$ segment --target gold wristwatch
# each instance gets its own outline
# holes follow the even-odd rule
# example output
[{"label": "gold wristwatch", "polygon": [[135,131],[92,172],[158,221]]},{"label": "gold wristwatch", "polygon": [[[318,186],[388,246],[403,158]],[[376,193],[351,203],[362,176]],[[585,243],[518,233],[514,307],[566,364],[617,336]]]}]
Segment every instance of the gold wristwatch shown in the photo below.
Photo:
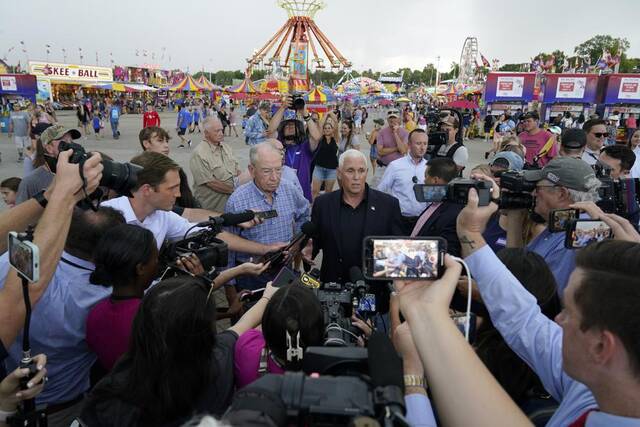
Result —
[{"label": "gold wristwatch", "polygon": [[412,375],[404,375],[404,381],[405,387],[421,387],[426,389],[426,382],[424,376]]}]

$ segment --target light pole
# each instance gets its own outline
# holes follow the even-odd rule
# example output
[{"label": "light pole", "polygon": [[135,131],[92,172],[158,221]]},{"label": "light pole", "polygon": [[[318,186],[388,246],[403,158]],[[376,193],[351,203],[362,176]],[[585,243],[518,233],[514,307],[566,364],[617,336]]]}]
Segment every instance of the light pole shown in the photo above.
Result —
[{"label": "light pole", "polygon": [[437,56],[436,74],[436,79],[435,88],[436,86],[436,89],[439,84],[439,68],[440,56]]}]

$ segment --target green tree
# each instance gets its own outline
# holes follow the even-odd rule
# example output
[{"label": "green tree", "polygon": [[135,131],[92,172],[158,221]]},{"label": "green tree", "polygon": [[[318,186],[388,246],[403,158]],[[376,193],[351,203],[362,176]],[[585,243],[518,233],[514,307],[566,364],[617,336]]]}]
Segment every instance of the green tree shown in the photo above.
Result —
[{"label": "green tree", "polygon": [[512,72],[522,72],[523,70],[523,64],[503,64],[499,69],[499,71]]},{"label": "green tree", "polygon": [[629,41],[625,38],[615,38],[609,35],[597,35],[575,47],[574,52],[581,56],[589,56],[592,64],[595,64],[602,54],[603,50],[608,50],[613,55],[619,55],[623,56],[625,52],[629,49],[630,45]]}]

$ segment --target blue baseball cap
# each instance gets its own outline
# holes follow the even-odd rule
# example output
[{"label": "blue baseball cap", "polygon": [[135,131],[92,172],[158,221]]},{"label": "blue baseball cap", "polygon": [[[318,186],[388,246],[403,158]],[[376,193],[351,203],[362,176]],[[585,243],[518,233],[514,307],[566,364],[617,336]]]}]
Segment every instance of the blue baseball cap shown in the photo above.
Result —
[{"label": "blue baseball cap", "polygon": [[489,166],[494,166],[504,168],[508,170],[522,171],[524,166],[524,159],[515,152],[507,151],[498,152],[492,160]]}]

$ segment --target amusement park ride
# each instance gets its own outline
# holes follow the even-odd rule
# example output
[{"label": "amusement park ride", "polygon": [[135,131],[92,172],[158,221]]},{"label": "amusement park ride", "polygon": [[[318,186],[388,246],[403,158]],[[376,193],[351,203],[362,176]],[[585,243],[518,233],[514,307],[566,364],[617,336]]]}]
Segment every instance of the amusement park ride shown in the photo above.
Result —
[{"label": "amusement park ride", "polygon": [[268,72],[280,77],[289,77],[289,84],[292,91],[309,91],[309,46],[313,55],[312,63],[315,65],[315,69],[326,69],[325,59],[319,55],[318,45],[326,58],[331,69],[344,71],[350,74],[351,62],[347,60],[320,29],[314,21],[315,14],[325,7],[325,2],[321,0],[278,0],[278,6],[286,10],[289,18],[283,26],[270,38],[266,44],[247,59],[248,66],[245,75],[249,78],[253,69],[262,66]]}]

